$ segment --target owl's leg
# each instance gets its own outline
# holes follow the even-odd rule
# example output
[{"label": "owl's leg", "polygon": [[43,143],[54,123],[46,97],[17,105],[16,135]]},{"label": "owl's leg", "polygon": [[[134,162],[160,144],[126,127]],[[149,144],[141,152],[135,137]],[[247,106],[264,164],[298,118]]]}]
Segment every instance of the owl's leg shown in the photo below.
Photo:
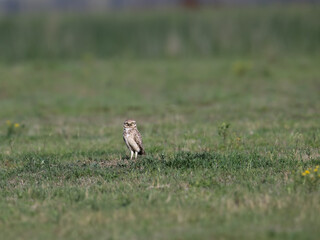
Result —
[{"label": "owl's leg", "polygon": [[130,160],[132,160],[134,152],[131,150],[131,155]]},{"label": "owl's leg", "polygon": [[135,155],[135,159],[137,159],[138,152],[136,150]]}]

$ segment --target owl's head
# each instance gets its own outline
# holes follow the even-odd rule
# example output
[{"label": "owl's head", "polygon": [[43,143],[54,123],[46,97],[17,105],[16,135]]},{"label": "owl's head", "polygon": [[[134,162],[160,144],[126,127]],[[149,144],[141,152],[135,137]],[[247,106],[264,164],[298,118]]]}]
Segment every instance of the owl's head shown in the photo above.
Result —
[{"label": "owl's head", "polygon": [[136,128],[137,124],[136,126],[136,121],[134,120],[127,120],[125,121],[123,126],[125,127],[123,128],[133,128],[131,129]]}]

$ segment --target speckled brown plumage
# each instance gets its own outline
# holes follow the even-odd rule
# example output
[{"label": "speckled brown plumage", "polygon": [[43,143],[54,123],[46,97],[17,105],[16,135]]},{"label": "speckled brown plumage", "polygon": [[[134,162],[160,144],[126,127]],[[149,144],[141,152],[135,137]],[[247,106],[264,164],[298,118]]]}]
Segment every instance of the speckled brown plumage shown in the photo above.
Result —
[{"label": "speckled brown plumage", "polygon": [[141,135],[137,128],[136,121],[134,120],[126,120],[123,125],[124,129],[123,134],[123,138],[128,148],[131,152],[131,158],[129,158],[132,159],[134,153],[135,154],[135,158],[137,158],[137,154],[142,155],[146,154],[144,149]]}]

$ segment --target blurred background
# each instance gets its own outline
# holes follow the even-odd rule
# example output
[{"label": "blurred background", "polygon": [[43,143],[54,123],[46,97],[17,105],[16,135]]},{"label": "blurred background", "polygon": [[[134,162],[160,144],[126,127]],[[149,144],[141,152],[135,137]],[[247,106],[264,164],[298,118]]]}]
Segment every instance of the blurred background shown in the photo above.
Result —
[{"label": "blurred background", "polygon": [[120,57],[211,57],[231,55],[268,55],[302,53],[314,54],[319,52],[320,44],[320,28],[318,0],[210,0],[67,0],[0,0],[0,18],[0,61],[9,61],[48,58],[53,59],[91,57],[103,58]]},{"label": "blurred background", "polygon": [[96,10],[94,11],[101,10],[128,9],[151,8],[157,8],[161,7],[165,8],[172,7],[187,7],[191,8],[205,6],[216,7],[220,5],[233,5],[266,4],[279,3],[277,4],[300,3],[315,3],[319,0],[1,0],[1,9],[6,12],[33,11],[40,11],[44,10],[48,11],[55,10],[81,10],[85,11]]},{"label": "blurred background", "polygon": [[150,132],[156,122],[176,128],[178,123],[208,129],[212,126],[214,132],[217,124],[222,121],[237,121],[241,130],[241,118],[244,125],[255,119],[278,121],[292,115],[303,114],[297,106],[305,109],[307,105],[313,113],[318,97],[317,85],[320,47],[320,0],[287,0],[277,1],[255,0],[148,0],[0,0],[0,108],[0,120],[15,119],[35,128],[30,128],[28,134],[33,135],[45,125],[60,130],[62,125],[75,134],[75,126],[92,124],[91,133],[87,127],[80,128],[84,134],[97,134],[98,127],[107,122],[110,127],[113,123],[115,128],[104,129],[118,140],[117,132],[125,118],[136,118],[148,123]]}]

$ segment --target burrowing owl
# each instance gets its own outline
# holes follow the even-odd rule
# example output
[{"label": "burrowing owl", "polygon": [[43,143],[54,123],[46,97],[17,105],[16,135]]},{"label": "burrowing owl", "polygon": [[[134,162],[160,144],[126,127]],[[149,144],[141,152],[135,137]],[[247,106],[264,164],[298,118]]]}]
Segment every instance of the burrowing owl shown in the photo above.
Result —
[{"label": "burrowing owl", "polygon": [[140,155],[144,155],[145,153],[144,146],[143,148],[142,138],[140,133],[137,128],[136,121],[134,120],[126,120],[124,123],[123,128],[124,126],[123,138],[128,148],[131,152],[131,156],[130,159],[132,159],[134,153],[135,155],[135,159],[136,159],[138,154]]}]

